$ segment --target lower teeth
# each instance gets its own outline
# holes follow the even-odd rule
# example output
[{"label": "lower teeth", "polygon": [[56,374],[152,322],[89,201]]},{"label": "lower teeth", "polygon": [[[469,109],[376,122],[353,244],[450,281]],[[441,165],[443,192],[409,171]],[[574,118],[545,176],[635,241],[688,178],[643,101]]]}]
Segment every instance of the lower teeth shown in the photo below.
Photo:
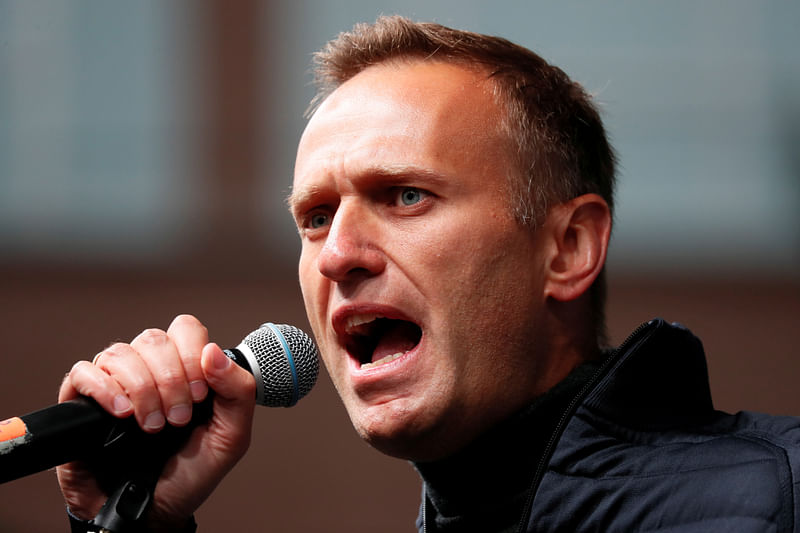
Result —
[{"label": "lower teeth", "polygon": [[375,367],[387,363],[396,359],[404,355],[404,352],[399,352],[392,355],[388,355],[378,360],[373,362],[367,363],[361,365],[361,369],[367,369]]}]

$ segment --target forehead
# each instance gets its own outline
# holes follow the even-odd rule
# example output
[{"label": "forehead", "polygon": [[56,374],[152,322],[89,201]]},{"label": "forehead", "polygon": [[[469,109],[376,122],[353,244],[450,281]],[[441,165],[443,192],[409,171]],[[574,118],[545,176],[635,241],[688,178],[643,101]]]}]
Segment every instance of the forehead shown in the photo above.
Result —
[{"label": "forehead", "polygon": [[[493,95],[493,83],[484,71],[448,62],[410,58],[400,58],[368,67],[342,84],[324,100],[310,121],[307,129],[314,128],[316,122],[340,113],[349,113],[360,109],[366,113],[366,107],[371,114],[381,108],[387,112],[395,112],[418,116],[422,113],[436,115],[448,114],[450,121],[476,125],[480,118],[497,111]],[[473,104],[479,104],[479,108],[473,108]],[[468,110],[472,112],[460,113]]]},{"label": "forehead", "polygon": [[372,66],[345,82],[324,101],[309,122],[299,145],[295,170],[295,189],[315,186],[315,180],[323,176],[352,175],[370,171],[370,166],[393,167],[418,167],[446,175],[463,176],[465,170],[482,174],[486,179],[506,165],[509,144],[500,132],[500,110],[493,93],[493,85],[484,73],[447,63],[415,60]]}]

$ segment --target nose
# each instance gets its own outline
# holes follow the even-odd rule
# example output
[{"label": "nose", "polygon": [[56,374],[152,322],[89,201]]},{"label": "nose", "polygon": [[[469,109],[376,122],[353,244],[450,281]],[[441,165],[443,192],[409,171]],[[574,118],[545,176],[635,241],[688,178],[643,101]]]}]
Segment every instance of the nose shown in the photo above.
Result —
[{"label": "nose", "polygon": [[324,244],[317,259],[320,273],[333,281],[340,282],[374,276],[382,272],[385,267],[385,257],[378,245],[378,224],[366,209],[343,201],[336,210]]}]

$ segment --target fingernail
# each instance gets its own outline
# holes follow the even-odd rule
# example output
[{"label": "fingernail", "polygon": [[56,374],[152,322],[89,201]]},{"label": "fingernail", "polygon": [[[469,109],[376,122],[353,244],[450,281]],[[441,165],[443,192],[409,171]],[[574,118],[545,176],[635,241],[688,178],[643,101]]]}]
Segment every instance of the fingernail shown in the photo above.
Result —
[{"label": "fingernail", "polygon": [[226,368],[230,365],[231,361],[220,349],[214,356],[213,363],[215,368],[221,370]]},{"label": "fingernail", "polygon": [[192,411],[190,406],[185,404],[181,405],[173,406],[169,411],[167,417],[171,424],[178,425],[182,425],[187,423],[191,418],[191,413]]},{"label": "fingernail", "polygon": [[199,402],[205,398],[207,394],[207,386],[205,382],[201,380],[196,380],[189,384],[190,388],[190,392],[192,397],[195,402]]},{"label": "fingernail", "polygon": [[118,414],[122,414],[128,411],[131,407],[131,403],[129,399],[124,395],[120,394],[115,396],[113,400],[113,408],[114,412]]},{"label": "fingernail", "polygon": [[156,411],[149,414],[146,418],[144,424],[144,429],[154,430],[159,429],[164,426],[165,420],[163,415],[160,411]]}]

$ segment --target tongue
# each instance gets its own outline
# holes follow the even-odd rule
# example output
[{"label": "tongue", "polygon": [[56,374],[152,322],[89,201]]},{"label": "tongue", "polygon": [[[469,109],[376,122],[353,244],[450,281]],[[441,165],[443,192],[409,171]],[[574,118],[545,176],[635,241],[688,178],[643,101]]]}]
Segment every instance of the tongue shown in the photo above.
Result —
[{"label": "tongue", "polygon": [[373,352],[371,360],[373,362],[379,361],[385,357],[399,353],[403,353],[413,348],[417,343],[419,339],[419,334],[418,329],[413,323],[398,321],[391,323],[381,337]]}]

